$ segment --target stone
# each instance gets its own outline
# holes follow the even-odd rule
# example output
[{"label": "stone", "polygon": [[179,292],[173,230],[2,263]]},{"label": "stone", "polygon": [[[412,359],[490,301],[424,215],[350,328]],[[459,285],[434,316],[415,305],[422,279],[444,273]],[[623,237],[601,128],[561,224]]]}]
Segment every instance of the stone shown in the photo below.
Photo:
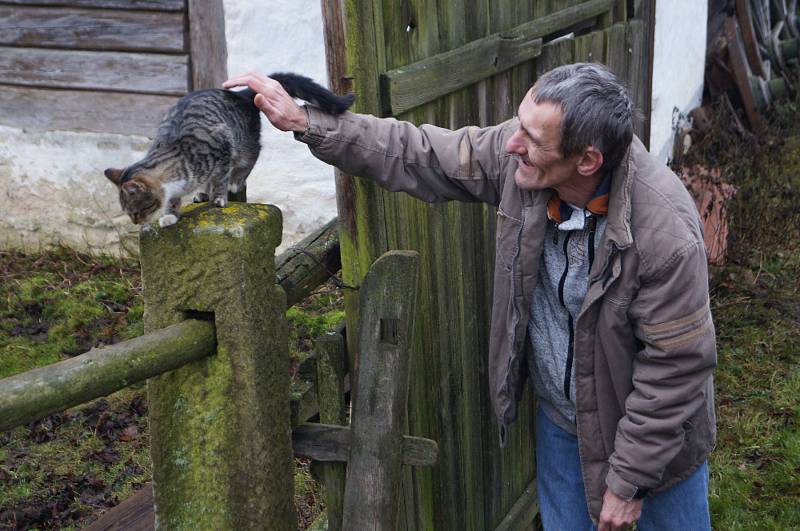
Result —
[{"label": "stone", "polygon": [[186,206],[176,225],[140,233],[140,245],[145,305],[145,332],[158,329],[189,317],[214,319],[218,347],[217,354],[148,381],[149,405],[157,529],[249,529],[296,530],[296,518],[293,506],[293,470],[289,402],[289,365],[284,293],[275,283],[274,252],[281,239],[281,213],[276,207],[232,202],[226,209],[200,204]]}]

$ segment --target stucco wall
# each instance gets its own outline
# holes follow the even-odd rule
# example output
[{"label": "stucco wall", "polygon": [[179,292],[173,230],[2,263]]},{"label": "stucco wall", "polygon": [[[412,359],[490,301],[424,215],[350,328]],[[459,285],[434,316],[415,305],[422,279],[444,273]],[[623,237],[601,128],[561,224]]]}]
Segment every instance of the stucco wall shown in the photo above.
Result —
[{"label": "stucco wall", "polygon": [[650,151],[664,161],[671,157],[676,122],[701,103],[704,75],[708,3],[694,0],[672,0],[668,2],[656,1],[656,23],[654,41],[653,76]]},{"label": "stucco wall", "polygon": [[[79,249],[127,254],[136,249],[136,229],[121,212],[114,187],[107,182],[102,172],[106,167],[122,167],[143,157],[150,142],[144,137],[59,131],[36,133],[0,126],[0,247],[22,247],[33,249],[52,243],[63,243]],[[264,72],[293,71],[307,75],[326,85],[325,62],[320,3],[316,1],[297,2],[284,0],[265,3],[259,0],[225,0],[229,74],[252,70]],[[278,205],[284,213],[284,246],[300,239],[305,234],[336,215],[333,169],[310,156],[306,147],[293,140],[291,134],[277,132],[265,122],[260,160],[248,180],[248,200]]]}]

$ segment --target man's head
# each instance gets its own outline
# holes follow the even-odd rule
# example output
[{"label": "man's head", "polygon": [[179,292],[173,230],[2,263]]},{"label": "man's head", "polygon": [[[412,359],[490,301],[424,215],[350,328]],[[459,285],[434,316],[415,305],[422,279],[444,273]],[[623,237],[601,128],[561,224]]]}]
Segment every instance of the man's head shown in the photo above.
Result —
[{"label": "man's head", "polygon": [[525,97],[519,108],[520,129],[509,139],[505,150],[518,156],[520,164],[515,177],[518,187],[525,189],[555,188],[568,201],[570,189],[591,187],[590,194],[603,174],[619,164],[632,140],[634,110],[624,87],[603,64],[578,63],[559,67],[541,76]]}]

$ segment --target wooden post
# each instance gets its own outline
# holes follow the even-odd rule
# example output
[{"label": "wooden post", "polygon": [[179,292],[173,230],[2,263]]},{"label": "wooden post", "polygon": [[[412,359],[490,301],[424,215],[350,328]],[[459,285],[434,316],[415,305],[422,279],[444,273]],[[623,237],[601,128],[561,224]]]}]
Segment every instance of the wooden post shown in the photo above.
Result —
[{"label": "wooden post", "polygon": [[391,251],[379,258],[369,270],[362,285],[360,294],[361,326],[359,333],[360,369],[358,375],[359,393],[354,402],[351,424],[351,450],[345,492],[343,530],[393,530],[397,522],[403,450],[402,445],[408,389],[408,381],[419,263],[418,253],[408,251]]},{"label": "wooden post", "polygon": [[[332,332],[317,339],[316,344],[317,359],[316,364],[316,382],[321,424],[346,425],[344,380],[347,364],[344,337],[339,332]],[[328,522],[328,531],[341,531],[346,472],[346,464],[339,462],[320,464],[325,490],[325,498]]]},{"label": "wooden post", "polygon": [[281,214],[275,207],[234,203],[224,210],[201,204],[187,206],[176,226],[140,234],[146,333],[195,315],[214,319],[217,343],[217,354],[148,381],[149,407],[157,529],[267,529],[276,531],[297,529],[293,501],[293,465],[289,403],[289,373],[285,295],[275,283],[274,250],[281,238]]}]

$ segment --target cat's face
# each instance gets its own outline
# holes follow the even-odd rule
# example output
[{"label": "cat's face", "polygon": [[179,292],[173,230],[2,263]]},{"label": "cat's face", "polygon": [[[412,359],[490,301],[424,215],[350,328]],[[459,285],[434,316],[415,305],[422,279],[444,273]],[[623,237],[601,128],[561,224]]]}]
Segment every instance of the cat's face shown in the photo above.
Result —
[{"label": "cat's face", "polygon": [[134,224],[149,224],[154,216],[161,208],[164,196],[162,188],[158,181],[146,175],[133,173],[125,169],[121,170],[109,168],[104,173],[107,178],[118,187],[121,207],[130,218]]}]

